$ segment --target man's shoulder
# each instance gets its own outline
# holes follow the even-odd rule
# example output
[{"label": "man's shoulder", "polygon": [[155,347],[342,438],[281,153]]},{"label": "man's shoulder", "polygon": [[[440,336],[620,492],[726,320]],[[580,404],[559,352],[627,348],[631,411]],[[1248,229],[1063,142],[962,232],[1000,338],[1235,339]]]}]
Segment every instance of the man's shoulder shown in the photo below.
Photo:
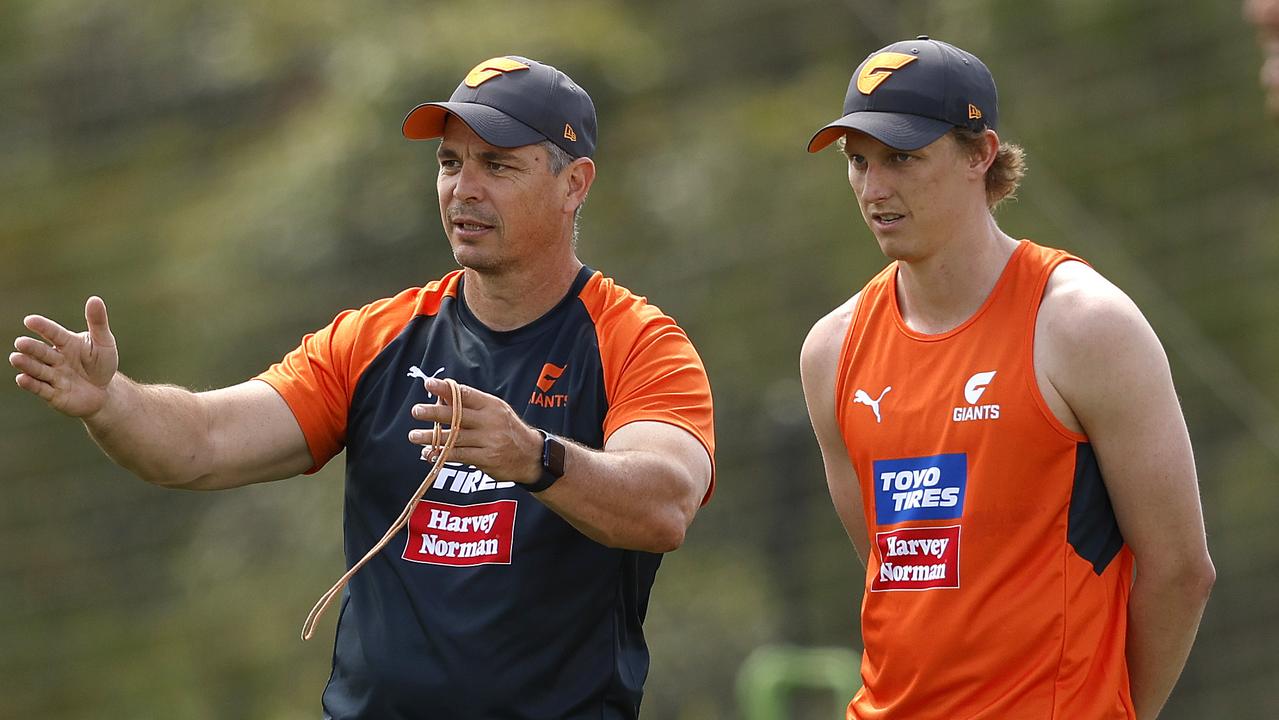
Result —
[{"label": "man's shoulder", "polygon": [[831,350],[837,351],[850,327],[862,293],[860,291],[818,319],[811,328],[805,340],[801,353],[802,358],[813,354],[823,354]]},{"label": "man's shoulder", "polygon": [[596,269],[578,294],[579,299],[597,327],[609,326],[615,329],[626,329],[637,332],[642,328],[653,325],[666,325],[678,327],[676,320],[642,295],[637,294]]},{"label": "man's shoulder", "polygon": [[[850,327],[862,294],[858,292],[815,322],[805,339],[800,351],[800,370],[806,396],[820,388],[821,393],[833,388],[841,349]],[[813,398],[809,396],[809,403],[813,402]]]},{"label": "man's shoulder", "polygon": [[363,321],[378,320],[402,316],[408,318],[419,315],[435,315],[445,298],[457,295],[458,281],[462,271],[456,270],[424,285],[407,288],[393,295],[374,300],[358,308],[345,311],[339,317],[350,315]]},{"label": "man's shoulder", "polygon": [[1046,287],[1035,329],[1035,363],[1079,417],[1099,399],[1091,397],[1097,389],[1110,387],[1112,381],[1131,372],[1142,373],[1167,364],[1162,347],[1149,323],[1134,302],[1119,288],[1090,267],[1078,262],[1066,262],[1055,269]]},{"label": "man's shoulder", "polygon": [[1129,329],[1134,322],[1145,323],[1144,317],[1133,301],[1118,287],[1089,265],[1079,261],[1067,261],[1059,264],[1052,272],[1045,287],[1039,311],[1039,330],[1068,343],[1097,341],[1098,337]]}]

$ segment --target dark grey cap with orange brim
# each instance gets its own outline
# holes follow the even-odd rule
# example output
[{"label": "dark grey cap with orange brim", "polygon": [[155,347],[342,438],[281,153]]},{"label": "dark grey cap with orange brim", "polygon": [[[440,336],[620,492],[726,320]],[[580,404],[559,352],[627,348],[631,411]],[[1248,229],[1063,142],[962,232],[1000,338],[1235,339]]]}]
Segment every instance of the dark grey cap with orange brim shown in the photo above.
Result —
[{"label": "dark grey cap with orange brim", "polygon": [[893,43],[872,54],[861,63],[850,81],[843,107],[843,116],[820,129],[808,143],[808,152],[818,152],[851,130],[863,132],[893,148],[907,151],[919,149],[933,142],[954,127],[965,127],[975,130],[996,129],[998,115],[996,87],[989,69],[974,55],[947,43],[919,35],[916,39]]},{"label": "dark grey cap with orange brim", "polygon": [[443,135],[445,123],[450,115],[460,119],[489,144],[500,147],[517,147],[549,140],[574,157],[591,157],[595,149],[597,126],[595,110],[589,95],[564,73],[549,65],[518,56],[507,56],[489,59],[475,66],[446,102],[423,103],[410,111],[403,122],[402,132],[408,139],[432,139]]}]

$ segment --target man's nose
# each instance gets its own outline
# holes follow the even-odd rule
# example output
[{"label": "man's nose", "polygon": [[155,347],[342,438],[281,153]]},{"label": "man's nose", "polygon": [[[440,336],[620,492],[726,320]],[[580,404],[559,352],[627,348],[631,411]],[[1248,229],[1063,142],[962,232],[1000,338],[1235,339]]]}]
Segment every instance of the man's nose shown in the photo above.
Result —
[{"label": "man's nose", "polygon": [[471,202],[483,198],[483,186],[481,181],[481,170],[473,163],[464,163],[458,172],[454,176],[454,182],[452,192],[454,198],[463,202]]},{"label": "man's nose", "polygon": [[878,167],[875,163],[868,162],[861,178],[862,184],[861,196],[865,202],[879,202],[888,198],[891,194],[891,189],[888,179],[887,174],[882,167]]}]

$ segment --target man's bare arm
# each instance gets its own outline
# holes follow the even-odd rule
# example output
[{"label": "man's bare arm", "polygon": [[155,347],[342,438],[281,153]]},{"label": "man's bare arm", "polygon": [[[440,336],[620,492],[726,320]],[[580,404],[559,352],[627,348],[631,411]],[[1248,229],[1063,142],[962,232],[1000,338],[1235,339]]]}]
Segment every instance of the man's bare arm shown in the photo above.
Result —
[{"label": "man's bare arm", "polygon": [[858,298],[854,296],[851,300],[818,321],[810,331],[801,350],[801,375],[807,407],[822,456],[828,488],[836,511],[863,565],[867,562],[870,549],[858,480],[838,425],[835,393],[838,356]]},{"label": "man's bare arm", "polygon": [[169,385],[140,385],[118,372],[118,354],[103,301],[95,296],[86,302],[86,332],[74,333],[50,319],[36,315],[26,317],[24,325],[41,338],[19,337],[9,361],[19,371],[15,382],[63,414],[81,419],[96,442],[114,461],[150,483],[190,489],[221,489],[293,476],[311,467],[312,460],[302,432],[285,401],[267,383],[251,381],[223,389],[200,393]]},{"label": "man's bare arm", "polygon": [[1135,556],[1135,578],[1130,597],[1127,659],[1134,705],[1141,720],[1156,717],[1172,690],[1188,657],[1215,574],[1207,548],[1193,455],[1186,426],[1174,389],[1168,362],[1156,335],[1138,309],[1124,294],[1091,269],[1079,263],[1065,263],[1054,274],[1045,297],[1037,332],[1036,365],[1046,371],[1052,391],[1058,392],[1093,445],[1122,535]]}]

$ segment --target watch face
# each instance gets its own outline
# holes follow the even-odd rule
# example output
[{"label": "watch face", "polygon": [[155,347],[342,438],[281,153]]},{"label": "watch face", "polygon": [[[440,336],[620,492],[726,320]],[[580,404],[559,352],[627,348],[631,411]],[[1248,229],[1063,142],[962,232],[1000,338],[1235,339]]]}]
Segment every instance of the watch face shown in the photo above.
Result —
[{"label": "watch face", "polygon": [[558,438],[548,434],[545,441],[543,464],[546,471],[555,477],[561,477],[564,473],[565,449],[564,445]]}]

